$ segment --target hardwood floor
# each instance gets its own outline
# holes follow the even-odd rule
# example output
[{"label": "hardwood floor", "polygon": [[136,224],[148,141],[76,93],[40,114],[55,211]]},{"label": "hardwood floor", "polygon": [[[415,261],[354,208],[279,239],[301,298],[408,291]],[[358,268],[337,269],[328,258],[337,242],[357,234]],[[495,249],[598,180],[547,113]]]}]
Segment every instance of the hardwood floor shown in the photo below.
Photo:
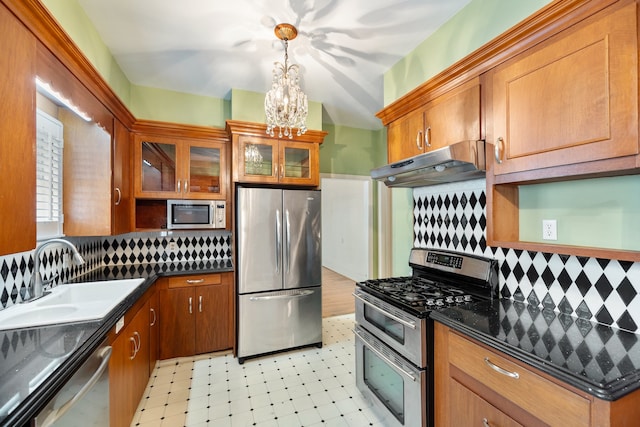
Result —
[{"label": "hardwood floor", "polygon": [[328,317],[353,313],[354,311],[354,299],[353,294],[355,286],[355,281],[339,274],[327,268],[323,267],[322,272],[322,317]]}]

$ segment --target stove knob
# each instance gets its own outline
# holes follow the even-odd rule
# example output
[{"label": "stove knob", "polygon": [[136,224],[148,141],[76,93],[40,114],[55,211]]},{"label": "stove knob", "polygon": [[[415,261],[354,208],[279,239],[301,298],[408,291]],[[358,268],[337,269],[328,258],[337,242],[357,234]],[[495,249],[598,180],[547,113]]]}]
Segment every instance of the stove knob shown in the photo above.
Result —
[{"label": "stove knob", "polygon": [[464,301],[472,301],[472,296],[470,295],[464,295]]},{"label": "stove knob", "polygon": [[447,296],[445,300],[446,303],[453,303],[454,301],[454,300],[453,296]]},{"label": "stove knob", "polygon": [[434,299],[430,298],[426,300],[425,304],[429,306],[434,305],[435,303]]},{"label": "stove knob", "polygon": [[455,299],[456,302],[459,303],[463,302],[464,301],[464,297],[462,296],[456,296]]},{"label": "stove knob", "polygon": [[437,301],[436,299],[436,305],[439,306],[444,306],[444,301],[442,299],[438,299]]}]

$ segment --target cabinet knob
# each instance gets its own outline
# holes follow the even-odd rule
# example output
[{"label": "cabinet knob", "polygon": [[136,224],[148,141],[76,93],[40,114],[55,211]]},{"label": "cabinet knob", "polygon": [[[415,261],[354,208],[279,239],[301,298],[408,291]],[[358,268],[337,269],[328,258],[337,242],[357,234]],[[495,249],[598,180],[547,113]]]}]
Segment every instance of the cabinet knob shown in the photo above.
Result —
[{"label": "cabinet knob", "polygon": [[491,427],[487,419],[488,418],[483,418],[483,427]]},{"label": "cabinet knob", "polygon": [[504,145],[504,140],[502,137],[498,137],[496,141],[494,153],[496,161],[499,164],[503,163],[502,162],[501,154],[503,145]]}]

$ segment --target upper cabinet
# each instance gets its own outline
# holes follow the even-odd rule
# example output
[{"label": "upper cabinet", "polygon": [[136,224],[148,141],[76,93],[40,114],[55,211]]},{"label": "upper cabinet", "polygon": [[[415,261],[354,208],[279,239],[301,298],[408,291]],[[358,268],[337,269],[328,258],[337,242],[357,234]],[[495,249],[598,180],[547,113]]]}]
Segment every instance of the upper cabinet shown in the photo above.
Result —
[{"label": "upper cabinet", "polygon": [[204,138],[187,136],[189,128],[185,126],[184,135],[160,136],[158,134],[136,133],[134,137],[134,185],[136,198],[163,199],[214,199],[225,200],[227,187],[227,158],[226,143],[216,138]]},{"label": "upper cabinet", "polygon": [[36,246],[36,210],[35,197],[27,197],[34,194],[36,160],[34,147],[36,136],[35,85],[36,38],[0,3],[0,25],[3,35],[0,39],[0,69],[5,70],[5,75],[0,81],[0,92],[2,96],[0,107],[0,169],[2,178],[0,186],[0,255],[28,251]]},{"label": "upper cabinet", "polygon": [[393,120],[387,123],[388,162],[393,163],[426,152],[438,149],[461,141],[481,139],[481,91],[480,78],[476,77],[467,82],[445,92],[427,97],[425,103],[412,110],[392,112],[387,116],[384,111],[378,114],[380,118]]},{"label": "upper cabinet", "polygon": [[319,185],[319,146],[322,142],[327,132],[313,131],[309,130],[303,135],[288,139],[272,138],[266,135],[266,125],[235,121],[227,121],[227,128],[231,135],[233,147],[232,163],[233,177],[233,182],[293,185],[309,187],[315,187]]},{"label": "upper cabinet", "polygon": [[113,169],[112,202],[112,234],[123,234],[132,231],[132,209],[133,201],[131,189],[131,138],[129,131],[119,120],[115,119],[114,124],[113,147]]},{"label": "upper cabinet", "polygon": [[495,146],[494,174],[498,175],[634,155],[638,153],[637,6],[633,3],[610,13],[593,16],[513,58],[490,72],[488,81],[491,86],[493,116],[491,141]]}]

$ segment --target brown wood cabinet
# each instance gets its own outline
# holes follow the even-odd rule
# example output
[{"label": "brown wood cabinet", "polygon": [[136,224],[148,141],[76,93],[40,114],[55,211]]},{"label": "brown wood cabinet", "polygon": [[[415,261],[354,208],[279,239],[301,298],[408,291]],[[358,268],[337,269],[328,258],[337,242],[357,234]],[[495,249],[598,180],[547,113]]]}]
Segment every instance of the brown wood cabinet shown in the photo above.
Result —
[{"label": "brown wood cabinet", "polygon": [[633,2],[624,7],[598,14],[556,35],[533,49],[526,51],[491,71],[492,98],[491,105],[493,110],[492,139],[496,149],[494,172],[497,175],[639,154],[638,135],[638,44],[637,5]]},{"label": "brown wood cabinet", "polygon": [[425,152],[438,149],[460,141],[481,139],[481,87],[479,78],[475,78],[431,100],[424,105],[388,123],[387,132],[388,160],[390,164]]},{"label": "brown wood cabinet", "polygon": [[520,241],[519,224],[520,210],[519,187],[527,184],[638,173],[640,165],[638,131],[638,5],[636,1],[621,0],[602,2],[592,1],[581,4],[579,9],[567,18],[572,25],[561,22],[559,31],[533,47],[519,54],[487,73],[486,78],[491,120],[487,120],[487,139],[495,144],[495,157],[487,172],[487,244],[492,246],[634,261],[640,260],[640,252]]},{"label": "brown wood cabinet", "polygon": [[158,282],[160,297],[159,304],[162,315],[159,320],[160,343],[159,348],[159,358],[164,359],[185,356],[229,349],[233,348],[234,335],[233,322],[233,273],[220,273],[172,277],[163,279]]},{"label": "brown wood cabinet", "polygon": [[164,136],[135,133],[134,138],[134,177],[135,197],[140,198],[163,199],[215,199],[222,200],[226,199],[227,183],[226,144],[218,141],[177,136]]},{"label": "brown wood cabinet", "polygon": [[155,367],[158,360],[159,346],[159,318],[160,314],[159,303],[159,292],[156,291],[154,286],[154,290],[148,301],[149,307],[149,374],[150,376]]},{"label": "brown wood cabinet", "polygon": [[110,427],[129,426],[148,382],[149,374],[150,333],[149,328],[149,301],[137,304],[125,314],[125,326],[116,336],[115,329],[112,333],[112,354],[109,367],[110,387]]},{"label": "brown wood cabinet", "polygon": [[436,321],[434,329],[435,333],[434,373],[435,381],[435,423],[437,427],[470,425],[509,426],[597,426],[602,427],[631,425],[640,415],[640,392],[635,392],[613,402],[605,401],[592,396],[538,370],[461,334]]},{"label": "brown wood cabinet", "polygon": [[5,70],[4,76],[0,81],[0,91],[2,98],[0,105],[0,152],[2,180],[0,187],[0,255],[4,255],[31,250],[36,247],[36,202],[35,198],[36,178],[36,163],[35,150],[36,128],[35,95],[36,39],[14,16],[4,5],[0,4],[0,27],[4,36],[0,39],[0,69]]},{"label": "brown wood cabinet", "polygon": [[234,121],[227,121],[227,128],[231,136],[233,148],[232,160],[233,182],[294,185],[309,187],[317,187],[319,183],[319,146],[322,142],[327,132],[313,131],[307,131],[304,135],[296,136],[292,139],[281,139],[268,137],[265,132],[266,126],[262,124]]},{"label": "brown wood cabinet", "polygon": [[118,120],[114,118],[113,149],[113,161],[112,172],[113,176],[112,195],[112,225],[111,234],[115,235],[127,233],[133,230],[132,211],[133,213],[133,201],[131,187],[131,138],[129,130]]}]

